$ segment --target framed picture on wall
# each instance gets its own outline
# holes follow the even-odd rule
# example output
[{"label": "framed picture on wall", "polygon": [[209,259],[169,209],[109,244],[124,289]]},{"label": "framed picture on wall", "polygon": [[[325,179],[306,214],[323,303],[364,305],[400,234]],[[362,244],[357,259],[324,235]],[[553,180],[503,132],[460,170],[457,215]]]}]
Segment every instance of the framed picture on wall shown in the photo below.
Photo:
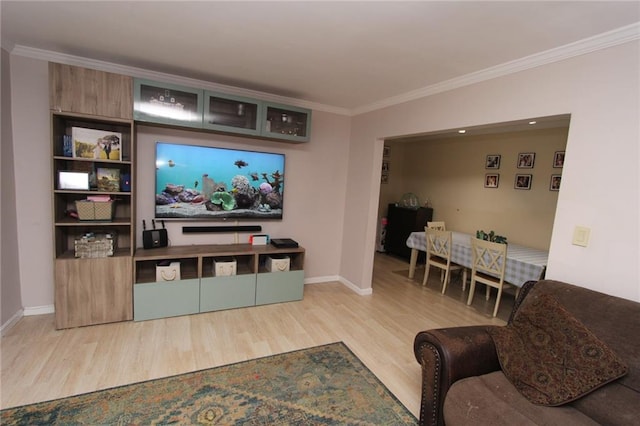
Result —
[{"label": "framed picture on wall", "polygon": [[487,155],[486,157],[485,168],[488,169],[499,169],[500,165],[501,155]]},{"label": "framed picture on wall", "polygon": [[559,191],[561,183],[561,175],[557,174],[552,174],[551,177],[549,189],[551,191]]},{"label": "framed picture on wall", "polygon": [[553,166],[553,168],[562,168],[564,163],[565,151],[556,151],[554,155]]},{"label": "framed picture on wall", "polygon": [[530,174],[516,174],[514,187],[517,189],[527,190],[531,189],[532,175]]},{"label": "framed picture on wall", "polygon": [[487,188],[498,188],[499,182],[499,174],[486,174],[485,176],[484,187]]},{"label": "framed picture on wall", "polygon": [[518,156],[517,168],[532,168],[534,167],[535,157],[535,153],[529,153],[531,152],[527,153],[519,153]]},{"label": "framed picture on wall", "polygon": [[390,166],[389,161],[384,161],[382,162],[381,179],[381,183],[386,184],[388,183]]}]

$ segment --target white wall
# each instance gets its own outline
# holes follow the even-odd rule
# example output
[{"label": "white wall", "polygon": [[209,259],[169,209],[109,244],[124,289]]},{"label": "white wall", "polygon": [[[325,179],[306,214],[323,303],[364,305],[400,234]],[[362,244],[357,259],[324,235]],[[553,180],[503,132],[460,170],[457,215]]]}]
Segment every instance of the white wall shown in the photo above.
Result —
[{"label": "white wall", "polygon": [[[302,180],[287,194],[287,208],[286,229],[268,228],[268,232],[280,232],[299,240],[307,249],[308,280],[317,280],[338,275],[362,294],[370,291],[376,234],[383,138],[535,117],[570,113],[572,118],[567,145],[567,155],[551,243],[548,276],[635,300],[640,300],[639,270],[640,240],[638,197],[639,139],[640,45],[634,42],[413,101],[350,118],[314,111],[311,143],[303,146],[287,146],[287,172]],[[32,312],[53,304],[53,262],[50,142],[47,61],[11,55],[11,95],[19,267],[23,306]],[[586,248],[570,245],[574,225],[588,226],[592,229],[590,245]],[[140,190],[140,217],[149,215],[149,207],[142,200],[146,194]],[[185,131],[184,140],[202,138]],[[602,268],[605,262],[616,263],[616,268]],[[616,250],[609,248],[613,238]],[[255,142],[241,141],[248,146]],[[231,143],[222,137],[221,143]]]},{"label": "white wall", "polygon": [[48,62],[11,55],[11,90],[15,183],[18,245],[19,269],[23,304],[26,314],[42,311],[51,312],[53,303],[53,248],[52,177],[49,106],[48,91]]},{"label": "white wall", "polygon": [[[146,219],[149,226],[154,214],[155,186],[155,142],[160,141],[282,153],[286,154],[284,205],[284,216],[282,221],[242,221],[237,224],[262,225],[262,233],[268,234],[273,238],[293,238],[306,249],[305,264],[305,276],[308,281],[321,281],[326,277],[333,280],[338,276],[341,253],[336,243],[341,237],[345,195],[344,182],[346,178],[349,117],[316,111],[312,115],[312,134],[310,143],[295,144],[193,131],[147,126],[137,126],[137,216],[139,220]],[[221,222],[204,222],[166,221],[169,237],[173,245],[206,244],[219,244],[247,242],[249,233],[226,233],[182,234],[182,226],[220,226]],[[137,248],[142,246],[141,227],[138,223]]]},{"label": "white wall", "polygon": [[12,128],[11,117],[10,68],[10,55],[2,48],[1,55],[1,81],[0,98],[2,103],[1,108],[1,125],[2,131],[1,158],[1,178],[2,184],[1,199],[2,210],[0,214],[0,259],[1,263],[0,290],[0,324],[4,325],[11,322],[14,315],[22,309],[19,269],[15,267],[19,262],[19,256],[15,248],[18,244],[18,236],[16,228],[17,217],[16,212],[16,187],[10,183],[15,182]]},{"label": "white wall", "polygon": [[[551,115],[572,114],[566,150],[567,154],[553,231],[547,277],[574,283],[578,285],[634,300],[640,300],[639,247],[639,181],[640,43],[634,40],[628,43],[413,101],[353,117],[350,150],[354,159],[350,160],[341,275],[362,288],[370,287],[377,217],[377,197],[372,204],[365,201],[366,195],[376,194],[379,187],[380,164],[382,157],[381,138]],[[571,245],[575,225],[591,227],[591,238],[588,248]]]}]

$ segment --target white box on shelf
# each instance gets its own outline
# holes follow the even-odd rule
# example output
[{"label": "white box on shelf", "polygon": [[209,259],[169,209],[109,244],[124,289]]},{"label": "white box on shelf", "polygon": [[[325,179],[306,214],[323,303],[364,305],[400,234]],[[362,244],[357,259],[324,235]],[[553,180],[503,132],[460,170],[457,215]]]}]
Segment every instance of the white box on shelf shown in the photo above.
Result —
[{"label": "white box on shelf", "polygon": [[236,275],[237,271],[237,263],[235,258],[231,257],[223,257],[221,258],[214,258],[213,265],[213,272],[214,276],[232,276]]},{"label": "white box on shelf", "polygon": [[254,234],[250,236],[249,240],[250,244],[255,245],[267,245],[269,242],[269,236],[266,234]]},{"label": "white box on shelf", "polygon": [[266,257],[265,267],[268,271],[273,272],[281,272],[290,270],[290,260],[289,256],[285,255],[272,254],[267,256]]},{"label": "white box on shelf", "polygon": [[156,266],[156,282],[169,281],[176,281],[181,279],[180,268],[180,262],[176,261],[174,262],[170,262],[167,266],[161,262]]}]

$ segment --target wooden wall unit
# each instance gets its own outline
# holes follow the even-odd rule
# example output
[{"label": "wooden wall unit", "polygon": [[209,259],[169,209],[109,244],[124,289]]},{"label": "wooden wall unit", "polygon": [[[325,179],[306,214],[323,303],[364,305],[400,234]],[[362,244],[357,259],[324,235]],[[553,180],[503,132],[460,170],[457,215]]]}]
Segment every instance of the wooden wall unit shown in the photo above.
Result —
[{"label": "wooden wall unit", "polygon": [[86,114],[97,116],[127,119],[133,119],[133,77],[56,63],[49,63],[50,110]]},{"label": "wooden wall unit", "polygon": [[[54,224],[54,273],[56,324],[57,329],[129,320],[133,319],[132,294],[132,258],[135,247],[135,134],[132,116],[132,93],[131,78],[75,67],[50,63],[51,134],[52,170],[52,201]],[[65,153],[63,139],[72,135],[73,127],[98,130],[103,132],[120,134],[118,159],[108,158],[101,155],[90,159]],[[59,180],[59,171],[91,171],[96,172],[98,168],[117,169],[121,177],[129,175],[129,188],[122,185],[108,191],[98,191],[96,187],[81,190],[61,188]],[[75,242],[89,232],[97,235],[110,234],[115,236],[116,249],[113,257],[89,258],[75,258]],[[112,218],[91,221],[77,219],[68,213],[76,208],[76,202],[97,194],[109,196],[115,199]]]}]

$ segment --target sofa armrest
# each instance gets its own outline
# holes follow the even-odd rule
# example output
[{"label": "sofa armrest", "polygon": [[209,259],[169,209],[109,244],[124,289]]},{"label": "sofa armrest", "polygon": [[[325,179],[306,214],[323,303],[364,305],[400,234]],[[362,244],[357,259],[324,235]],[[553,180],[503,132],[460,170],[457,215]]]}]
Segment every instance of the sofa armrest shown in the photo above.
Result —
[{"label": "sofa armrest", "polygon": [[445,397],[451,385],[456,381],[466,377],[481,375],[501,369],[493,341],[487,331],[488,326],[469,326],[438,329],[419,332],[416,336],[414,342],[414,352],[416,359],[422,366],[422,394],[420,414],[420,425],[443,425],[443,415],[442,411]]}]

